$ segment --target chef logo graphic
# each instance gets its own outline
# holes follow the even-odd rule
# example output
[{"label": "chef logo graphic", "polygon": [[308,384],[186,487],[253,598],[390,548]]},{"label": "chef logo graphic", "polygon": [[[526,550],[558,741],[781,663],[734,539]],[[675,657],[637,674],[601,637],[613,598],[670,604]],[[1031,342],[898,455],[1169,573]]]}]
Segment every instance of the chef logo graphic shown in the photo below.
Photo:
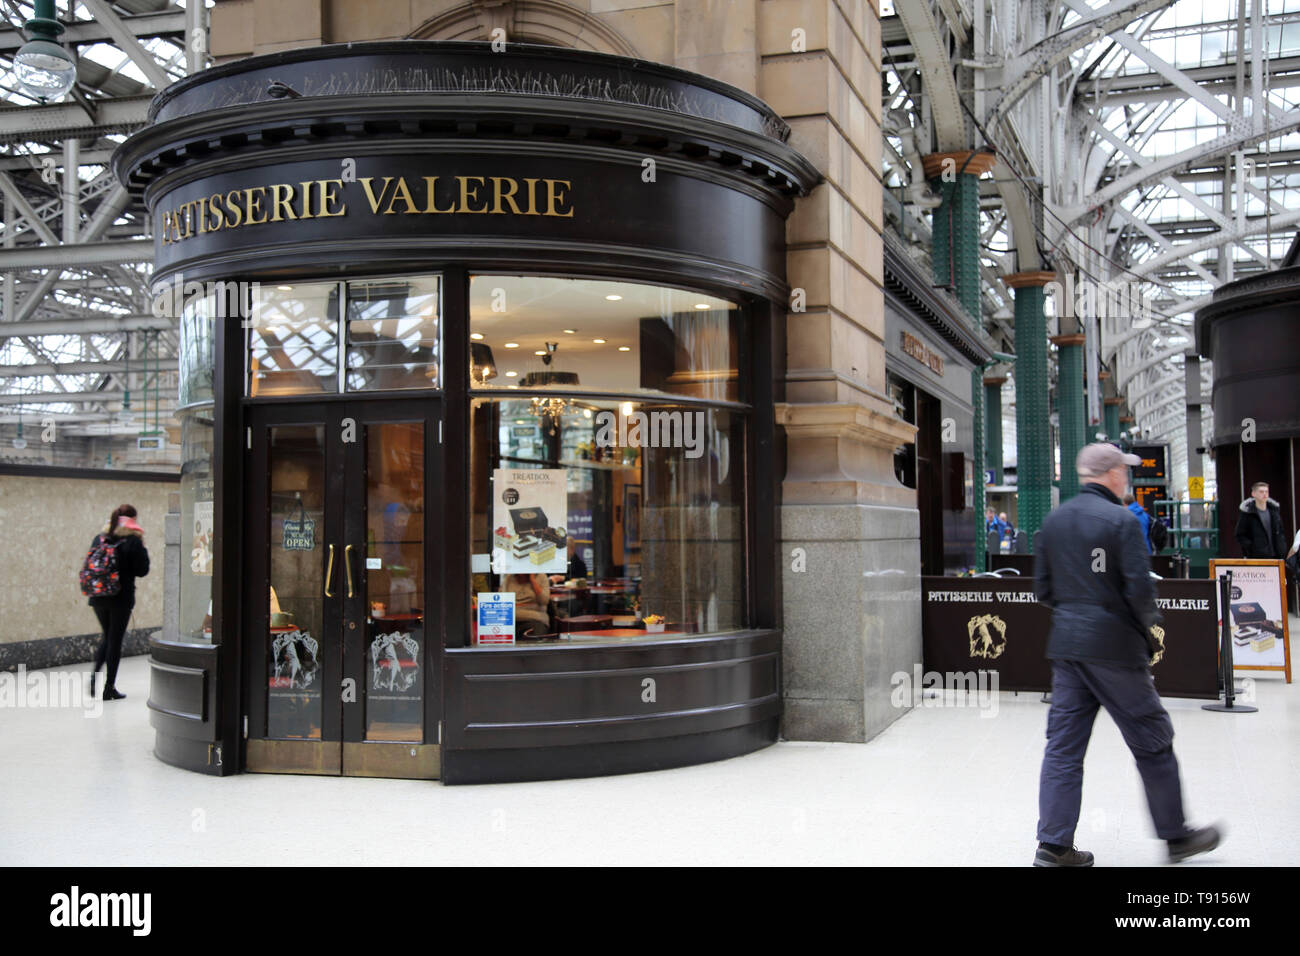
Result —
[{"label": "chef logo graphic", "polygon": [[998,615],[986,614],[973,616],[969,619],[967,624],[971,657],[983,657],[989,659],[997,659],[1006,648],[1006,624]]},{"label": "chef logo graphic", "polygon": [[1155,649],[1152,657],[1150,661],[1150,665],[1154,665],[1158,663],[1162,660],[1165,653],[1165,629],[1157,625],[1152,625],[1150,629]]}]

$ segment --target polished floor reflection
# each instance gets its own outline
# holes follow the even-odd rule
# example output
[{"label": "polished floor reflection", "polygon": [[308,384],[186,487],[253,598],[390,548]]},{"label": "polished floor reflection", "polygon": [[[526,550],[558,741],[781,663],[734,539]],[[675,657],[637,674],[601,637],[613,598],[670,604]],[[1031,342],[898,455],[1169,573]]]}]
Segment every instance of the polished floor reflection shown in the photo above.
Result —
[{"label": "polished floor reflection", "polygon": [[[126,658],[117,683],[129,696],[93,720],[72,709],[0,709],[0,764],[22,770],[0,776],[0,864],[214,864],[295,863],[317,865],[398,864],[801,864],[1026,865],[1032,856],[1039,767],[1047,709],[1034,694],[1000,694],[997,718],[983,718],[977,709],[913,709],[867,745],[784,742],[745,757],[681,769],[603,778],[473,787],[447,787],[427,781],[247,774],[221,780],[165,766],[152,755],[154,733],[148,724],[146,658]],[[1290,865],[1300,836],[1294,796],[1300,791],[1300,685],[1257,680],[1258,715],[1210,715],[1195,700],[1166,700],[1177,734],[1188,812],[1195,821],[1225,820],[1229,829],[1224,847],[1194,865]],[[1147,866],[1161,862],[1131,757],[1112,721],[1100,717],[1088,752],[1078,844],[1096,853],[1098,865]],[[374,812],[402,821],[403,839],[376,843],[372,829],[354,825]],[[89,826],[107,804],[114,807],[113,826]],[[293,827],[285,829],[284,807],[293,807]]]}]

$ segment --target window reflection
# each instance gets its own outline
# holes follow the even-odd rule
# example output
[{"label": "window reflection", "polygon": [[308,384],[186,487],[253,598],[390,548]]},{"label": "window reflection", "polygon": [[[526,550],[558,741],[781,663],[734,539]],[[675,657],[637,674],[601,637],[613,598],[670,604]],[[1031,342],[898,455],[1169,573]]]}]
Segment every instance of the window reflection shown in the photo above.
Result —
[{"label": "window reflection", "polygon": [[722,401],[741,401],[739,366],[741,324],[737,304],[710,295],[658,286],[599,280],[513,276],[479,275],[471,279],[471,382],[477,388],[576,388],[613,392],[646,391]]},{"label": "window reflection", "polygon": [[270,286],[264,284],[253,291],[253,306],[249,321],[249,396],[338,392],[338,282]]},{"label": "window reflection", "polygon": [[348,283],[347,288],[347,387],[349,391],[381,389],[440,388],[439,322],[440,318],[440,280],[438,276],[417,278],[395,278]]}]

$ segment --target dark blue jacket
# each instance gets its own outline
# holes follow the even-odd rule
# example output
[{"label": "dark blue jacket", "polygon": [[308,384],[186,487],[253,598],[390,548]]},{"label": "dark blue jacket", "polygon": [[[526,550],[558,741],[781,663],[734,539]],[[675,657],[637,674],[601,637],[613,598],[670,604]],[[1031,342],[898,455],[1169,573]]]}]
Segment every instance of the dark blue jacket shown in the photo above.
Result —
[{"label": "dark blue jacket", "polygon": [[1035,555],[1035,590],[1038,600],[1053,611],[1046,655],[1049,659],[1096,661],[1135,667],[1146,666],[1151,656],[1149,628],[1161,620],[1155,605],[1155,589],[1150,575],[1150,555],[1139,524],[1114,495],[1099,483],[1084,483],[1079,494],[1049,514],[1042,526]]},{"label": "dark blue jacket", "polygon": [[1138,502],[1134,501],[1127,506],[1127,509],[1136,516],[1141,525],[1144,539],[1148,543],[1148,553],[1154,553],[1154,549],[1151,545],[1150,536],[1150,516],[1147,512]]}]

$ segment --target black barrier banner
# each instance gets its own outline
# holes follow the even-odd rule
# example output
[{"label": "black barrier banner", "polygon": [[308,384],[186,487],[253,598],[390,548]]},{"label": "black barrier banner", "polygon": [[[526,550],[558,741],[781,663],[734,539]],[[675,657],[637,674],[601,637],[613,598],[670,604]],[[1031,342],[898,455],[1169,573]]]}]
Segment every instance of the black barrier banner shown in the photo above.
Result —
[{"label": "black barrier banner", "polygon": [[[1050,690],[1050,664],[1045,657],[1051,612],[1035,598],[1032,581],[985,578],[923,577],[923,667],[928,671],[998,670],[1000,690],[1043,691]],[[1157,604],[1163,618],[1152,634],[1159,651],[1152,669],[1160,696],[1214,699],[1218,696],[1217,677],[1218,641],[1213,580],[1164,580],[1156,582]]]}]

